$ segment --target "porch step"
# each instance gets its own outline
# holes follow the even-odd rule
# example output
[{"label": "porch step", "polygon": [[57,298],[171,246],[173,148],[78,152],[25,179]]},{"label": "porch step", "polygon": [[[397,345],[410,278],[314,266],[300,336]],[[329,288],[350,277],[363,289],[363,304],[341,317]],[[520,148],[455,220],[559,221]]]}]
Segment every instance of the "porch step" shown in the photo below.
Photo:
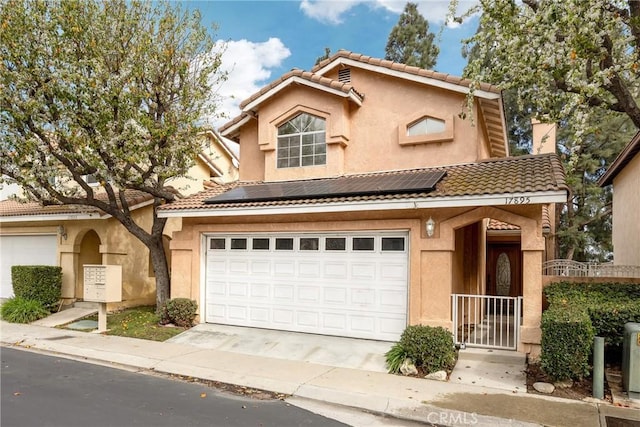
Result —
[{"label": "porch step", "polygon": [[458,354],[458,363],[463,362],[466,360],[471,360],[480,361],[488,363],[498,363],[508,365],[517,365],[526,366],[526,354],[514,351],[493,349],[468,348],[464,350],[460,350]]},{"label": "porch step", "polygon": [[514,393],[526,393],[526,355],[512,351],[471,348],[459,351],[457,363],[450,377],[450,383],[457,384],[477,385],[481,384],[486,387],[508,390]]}]

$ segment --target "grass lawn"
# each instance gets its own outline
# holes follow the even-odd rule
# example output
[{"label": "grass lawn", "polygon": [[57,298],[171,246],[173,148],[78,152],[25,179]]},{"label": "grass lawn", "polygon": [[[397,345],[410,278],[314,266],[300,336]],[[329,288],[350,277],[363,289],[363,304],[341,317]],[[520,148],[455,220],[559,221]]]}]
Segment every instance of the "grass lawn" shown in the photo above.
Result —
[{"label": "grass lawn", "polygon": [[[164,341],[180,333],[185,331],[185,328],[170,326],[163,326],[158,323],[159,319],[155,312],[155,306],[140,306],[142,307],[128,308],[118,312],[107,314],[107,335],[113,335],[152,340],[157,341]],[[98,314],[85,318],[89,320],[98,320]]]}]

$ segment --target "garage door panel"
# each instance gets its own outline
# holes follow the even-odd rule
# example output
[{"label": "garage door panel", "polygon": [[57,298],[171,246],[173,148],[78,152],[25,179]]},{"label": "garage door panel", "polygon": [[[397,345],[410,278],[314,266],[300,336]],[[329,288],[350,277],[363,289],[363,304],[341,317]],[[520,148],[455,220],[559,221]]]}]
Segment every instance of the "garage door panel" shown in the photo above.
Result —
[{"label": "garage door panel", "polygon": [[295,274],[295,263],[292,261],[277,261],[273,263],[274,268],[274,272],[276,276],[291,276]]},{"label": "garage door panel", "polygon": [[289,285],[279,284],[274,286],[274,298],[278,303],[287,302],[293,304],[294,302],[294,298],[295,292],[293,284]]},{"label": "garage door panel", "polygon": [[[274,323],[284,327],[289,327],[293,324],[294,314],[294,310],[290,309],[286,309],[274,308],[273,311],[273,317],[272,319]],[[290,329],[285,329],[288,330]]]},{"label": "garage door panel", "polygon": [[374,334],[375,332],[376,318],[373,316],[361,316],[354,315],[350,317],[350,329],[355,332],[370,334]]},{"label": "garage door panel", "polygon": [[253,322],[261,322],[266,324],[269,323],[270,315],[270,311],[268,308],[264,308],[252,307],[250,311],[249,319]]},{"label": "garage door panel", "polygon": [[333,330],[337,332],[340,332],[346,329],[347,323],[347,317],[345,314],[331,313],[325,313],[323,317],[323,327],[328,330]]},{"label": "garage door panel", "polygon": [[251,261],[251,273],[255,275],[268,274],[270,273],[271,269],[271,263],[268,261]]},{"label": "garage door panel", "polygon": [[301,261],[298,263],[299,271],[299,277],[307,277],[316,278],[320,276],[321,268],[321,263],[317,261]]},{"label": "garage door panel", "polygon": [[316,329],[319,325],[319,313],[312,311],[304,311],[300,310],[296,312],[296,324],[302,327],[307,328],[311,328]]},{"label": "garage door panel", "polygon": [[351,277],[355,279],[359,279],[374,280],[376,277],[376,273],[377,267],[376,263],[352,263]]},{"label": "garage door panel", "polygon": [[248,292],[249,284],[245,282],[230,282],[228,289],[228,295],[231,297],[247,297],[249,296]]},{"label": "garage door panel", "polygon": [[247,316],[248,311],[246,306],[240,305],[228,305],[227,310],[227,316],[230,320],[234,320],[239,321],[246,324],[248,319]]},{"label": "garage door panel", "polygon": [[347,298],[348,292],[346,288],[324,287],[324,293],[323,302],[328,304],[339,305],[347,305]]},{"label": "garage door panel", "polygon": [[257,284],[252,282],[250,289],[250,295],[252,299],[261,299],[270,300],[270,287],[268,284],[262,283]]},{"label": "garage door panel", "polygon": [[[209,240],[225,240],[227,249],[208,250],[207,255],[205,321],[216,323],[385,340],[397,340],[406,325],[408,261],[408,251],[398,251],[397,247],[406,248],[407,234],[378,232],[365,235],[362,241],[355,242],[350,235],[331,234],[312,236],[302,234],[259,237],[261,250],[252,250],[253,245],[251,237],[235,236],[215,237]],[[381,238],[390,235],[401,243],[392,250],[382,250]],[[247,250],[229,250],[231,240],[237,244],[247,238]],[[372,250],[353,250],[355,243]],[[326,250],[328,240],[331,248],[339,250]],[[217,244],[209,247],[221,247]]]},{"label": "garage door panel", "polygon": [[346,262],[325,262],[324,267],[324,278],[337,278],[341,279],[346,276],[348,271]]},{"label": "garage door panel", "polygon": [[49,265],[54,266],[58,265],[57,246],[58,236],[53,234],[51,235],[6,235],[0,236],[0,298],[8,298],[13,296],[13,288],[11,278],[11,267],[17,265]]}]

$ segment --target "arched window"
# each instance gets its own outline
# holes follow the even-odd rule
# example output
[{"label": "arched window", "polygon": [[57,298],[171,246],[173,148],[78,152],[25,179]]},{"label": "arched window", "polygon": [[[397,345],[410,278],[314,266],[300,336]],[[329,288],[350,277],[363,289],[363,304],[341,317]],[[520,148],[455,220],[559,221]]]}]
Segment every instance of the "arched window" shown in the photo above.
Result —
[{"label": "arched window", "polygon": [[304,166],[322,165],[326,164],[325,120],[319,117],[313,116],[305,113],[301,113],[278,128],[277,159],[277,168],[284,168]]},{"label": "arched window", "polygon": [[425,117],[410,124],[407,128],[407,136],[426,135],[443,132],[445,131],[446,127],[445,121],[429,117]]}]

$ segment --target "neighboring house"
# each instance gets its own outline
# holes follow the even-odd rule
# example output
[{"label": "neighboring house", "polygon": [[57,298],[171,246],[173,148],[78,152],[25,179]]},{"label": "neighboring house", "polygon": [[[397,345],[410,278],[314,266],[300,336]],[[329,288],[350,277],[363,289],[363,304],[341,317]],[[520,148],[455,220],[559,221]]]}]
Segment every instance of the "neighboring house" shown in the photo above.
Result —
[{"label": "neighboring house", "polygon": [[[159,216],[182,219],[182,229],[172,237],[172,296],[198,300],[200,322],[205,322],[394,341],[410,323],[440,326],[456,331],[459,342],[472,339],[464,331],[482,327],[452,294],[497,295],[516,305],[523,299],[522,329],[511,331],[509,347],[538,355],[542,304],[541,274],[545,247],[546,205],[566,201],[567,191],[562,165],[554,153],[510,158],[508,152],[502,96],[498,88],[483,83],[473,94],[472,118],[461,119],[471,81],[341,50],[309,71],[292,70],[241,103],[242,114],[220,128],[221,134],[239,142],[242,153],[239,182],[215,188],[161,207]],[[495,318],[499,314],[494,297],[492,309],[485,300],[475,300]],[[503,314],[510,316],[512,329],[520,323],[512,304]]]},{"label": "neighboring house", "polygon": [[600,186],[613,185],[612,231],[613,249],[614,255],[613,259],[614,265],[640,266],[640,168],[640,131],[622,151],[599,181]]},{"label": "neighboring house", "polygon": [[[83,264],[117,264],[123,266],[123,303],[117,305],[130,306],[155,303],[155,280],[148,249],[115,219],[96,208],[76,205],[61,205],[43,206],[39,203],[22,203],[12,200],[0,201],[0,299],[12,296],[11,265],[58,265],[62,267],[63,277],[62,295],[68,303],[83,299]],[[189,195],[210,187],[230,182],[238,178],[239,153],[237,144],[210,130],[204,134],[203,150],[188,174],[189,178],[181,178],[170,181],[171,186],[181,195]],[[152,220],[152,196],[136,191],[127,191],[126,196],[136,222],[150,228]],[[172,232],[180,229],[181,221],[177,218],[167,222],[164,232],[167,252],[169,238]],[[106,193],[98,193],[98,197],[104,197]],[[87,177],[87,182],[91,183],[91,177]]]}]

